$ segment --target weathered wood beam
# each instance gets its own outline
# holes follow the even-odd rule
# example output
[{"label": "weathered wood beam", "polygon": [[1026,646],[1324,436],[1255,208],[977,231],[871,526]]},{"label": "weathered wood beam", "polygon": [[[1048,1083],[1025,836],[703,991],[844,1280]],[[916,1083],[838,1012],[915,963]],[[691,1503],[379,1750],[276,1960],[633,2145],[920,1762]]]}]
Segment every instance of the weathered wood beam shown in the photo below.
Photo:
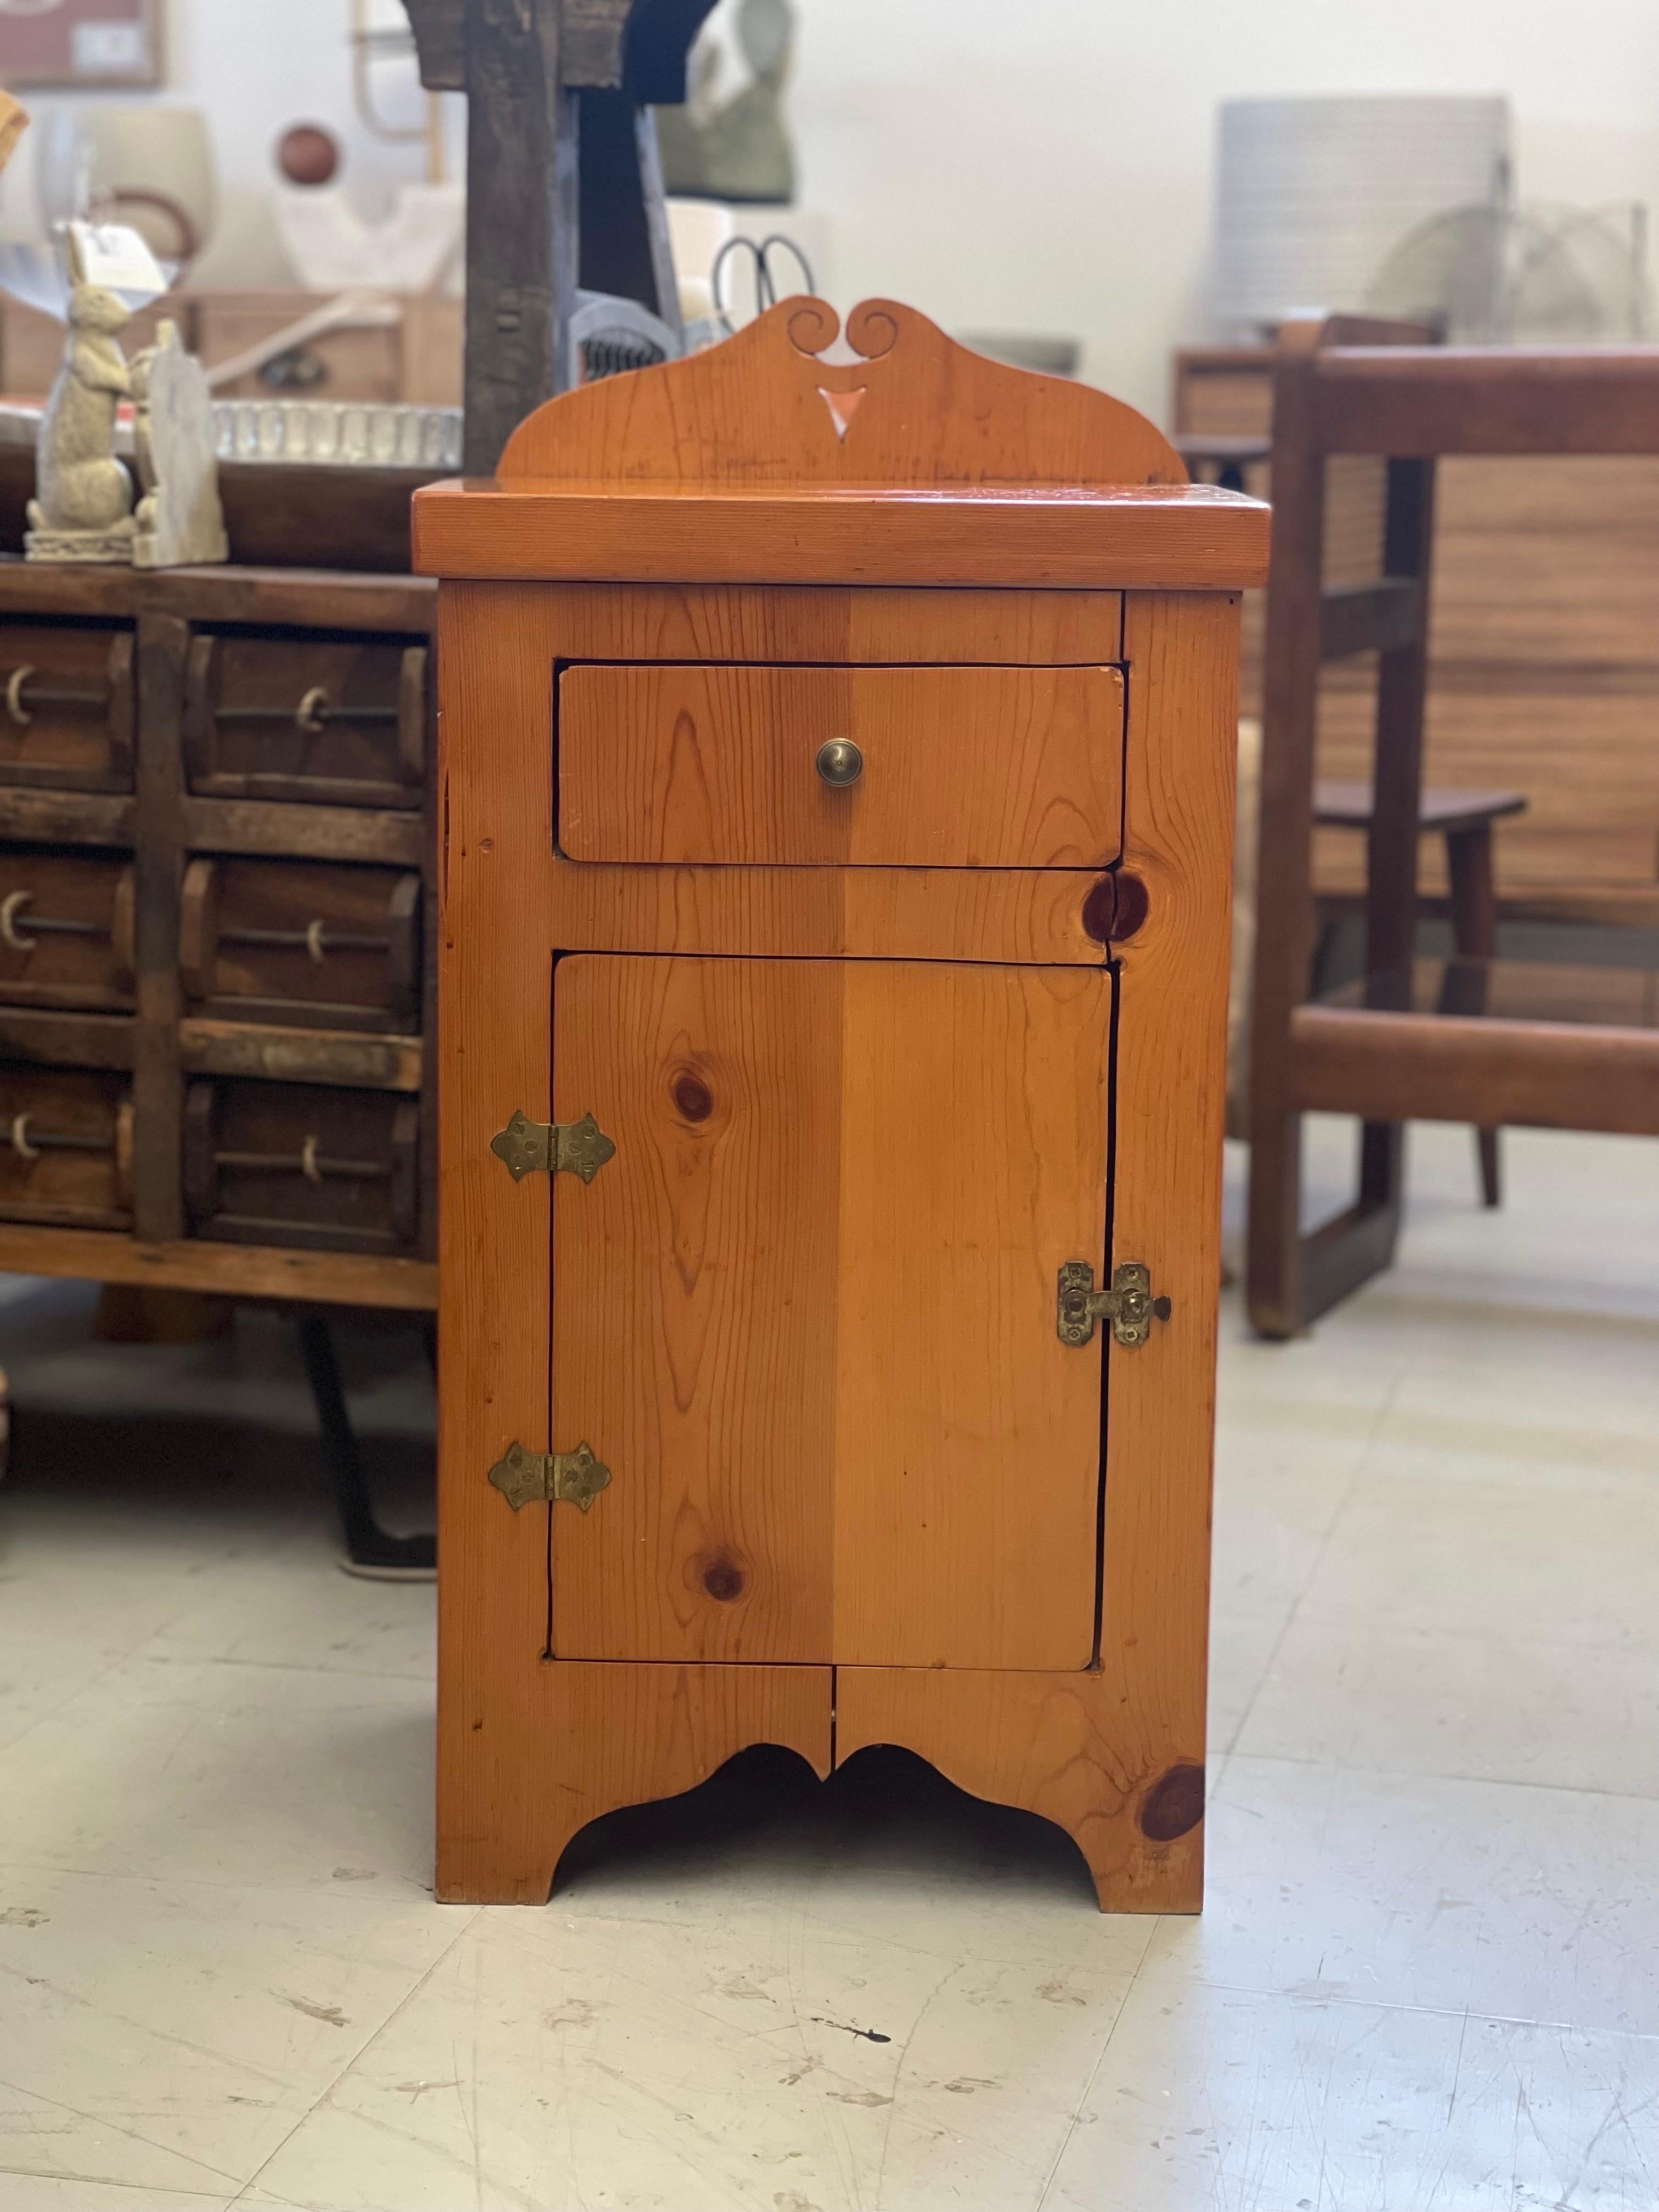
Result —
[{"label": "weathered wood beam", "polygon": [[568,326],[577,283],[579,238],[577,96],[561,85],[559,0],[471,0],[466,21],[466,77],[469,100],[466,339],[464,464],[467,475],[490,476],[507,437],[520,420],[562,386]]},{"label": "weathered wood beam", "polygon": [[465,89],[465,0],[403,0],[415,38],[422,84],[428,90],[462,90]]}]

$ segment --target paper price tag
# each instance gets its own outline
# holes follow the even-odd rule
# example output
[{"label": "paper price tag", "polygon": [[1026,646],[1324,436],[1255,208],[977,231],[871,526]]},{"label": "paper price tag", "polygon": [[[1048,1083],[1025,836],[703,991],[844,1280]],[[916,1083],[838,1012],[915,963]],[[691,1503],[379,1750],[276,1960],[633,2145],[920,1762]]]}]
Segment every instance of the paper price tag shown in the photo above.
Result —
[{"label": "paper price tag", "polygon": [[125,295],[159,296],[167,289],[168,281],[143,237],[133,228],[121,224],[95,224],[78,220],[70,225],[86,281]]}]

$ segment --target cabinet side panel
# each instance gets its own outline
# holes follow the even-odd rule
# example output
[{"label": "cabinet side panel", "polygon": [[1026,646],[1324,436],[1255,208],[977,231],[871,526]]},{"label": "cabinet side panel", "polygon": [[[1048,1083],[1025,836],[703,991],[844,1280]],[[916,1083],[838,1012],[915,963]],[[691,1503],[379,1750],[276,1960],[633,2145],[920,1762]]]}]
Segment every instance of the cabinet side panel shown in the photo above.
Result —
[{"label": "cabinet side panel", "polygon": [[1143,1347],[1109,1352],[1101,1663],[1115,1748],[1131,1787],[1100,1875],[1104,1900],[1117,1909],[1198,1910],[1201,1901],[1207,1609],[1237,714],[1237,598],[1174,594],[1130,596],[1126,618],[1129,690],[1125,863],[1148,890],[1147,921],[1121,948],[1112,1264],[1142,1260],[1173,1310]]},{"label": "cabinet side panel", "polygon": [[489,1146],[516,1108],[538,1121],[548,1118],[550,1056],[550,640],[504,618],[500,601],[465,586],[445,586],[441,605],[440,980],[440,1432],[439,1895],[507,1894],[517,1869],[538,1863],[539,1814],[526,1779],[546,1756],[538,1685],[547,1623],[547,1507],[512,1510],[487,1479],[489,1468],[515,1439],[534,1452],[547,1451],[550,1194],[545,1176],[515,1183]]},{"label": "cabinet side panel", "polygon": [[1102,1364],[1100,1346],[1066,1346],[1055,1332],[1056,1275],[1066,1261],[1103,1258],[1111,976],[1106,970],[870,962],[848,966],[846,988],[836,1515],[837,1661],[890,1665],[1079,1668],[1090,1663],[1095,1603]]},{"label": "cabinet side panel", "polygon": [[562,1659],[827,1661],[830,1635],[842,968],[834,963],[574,955],[559,961],[555,986],[555,1114],[562,1121],[592,1112],[617,1149],[589,1186],[562,1174],[554,1197],[553,1401],[558,1450],[587,1440],[613,1477],[586,1513],[556,1508],[553,1534],[553,1648]]}]

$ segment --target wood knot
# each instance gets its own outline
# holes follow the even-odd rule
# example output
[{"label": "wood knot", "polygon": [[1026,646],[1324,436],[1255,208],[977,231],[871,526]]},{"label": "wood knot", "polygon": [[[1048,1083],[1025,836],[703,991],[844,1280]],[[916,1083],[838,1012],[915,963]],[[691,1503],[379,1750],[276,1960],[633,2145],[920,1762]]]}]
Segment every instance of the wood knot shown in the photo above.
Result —
[{"label": "wood knot", "polygon": [[1081,918],[1085,933],[1096,942],[1107,945],[1131,938],[1143,927],[1150,909],[1150,898],[1145,882],[1132,872],[1119,868],[1103,876],[1092,885],[1085,900]]},{"label": "wood knot", "polygon": [[1194,1764],[1180,1764],[1167,1771],[1146,1793],[1138,1819],[1143,1833],[1153,1843],[1172,1842],[1195,1828],[1203,1818],[1205,1805],[1205,1776],[1203,1767]]},{"label": "wood knot", "polygon": [[681,1070],[672,1084],[672,1095],[676,1109],[684,1121],[696,1124],[706,1121],[714,1110],[714,1096],[707,1083],[690,1070]]},{"label": "wood knot", "polygon": [[726,1603],[732,1602],[742,1595],[746,1585],[746,1577],[739,1564],[728,1554],[721,1553],[713,1559],[703,1567],[701,1578],[703,1589],[718,1602]]}]

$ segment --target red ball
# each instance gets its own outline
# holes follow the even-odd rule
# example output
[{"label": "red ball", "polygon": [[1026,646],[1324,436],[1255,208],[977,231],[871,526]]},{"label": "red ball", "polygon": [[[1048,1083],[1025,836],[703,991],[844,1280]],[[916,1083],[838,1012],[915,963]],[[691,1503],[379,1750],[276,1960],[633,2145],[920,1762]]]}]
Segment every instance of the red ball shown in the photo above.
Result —
[{"label": "red ball", "polygon": [[276,161],[281,173],[291,184],[313,187],[330,182],[339,168],[341,158],[339,142],[325,126],[304,122],[289,127],[283,135],[276,147]]}]

